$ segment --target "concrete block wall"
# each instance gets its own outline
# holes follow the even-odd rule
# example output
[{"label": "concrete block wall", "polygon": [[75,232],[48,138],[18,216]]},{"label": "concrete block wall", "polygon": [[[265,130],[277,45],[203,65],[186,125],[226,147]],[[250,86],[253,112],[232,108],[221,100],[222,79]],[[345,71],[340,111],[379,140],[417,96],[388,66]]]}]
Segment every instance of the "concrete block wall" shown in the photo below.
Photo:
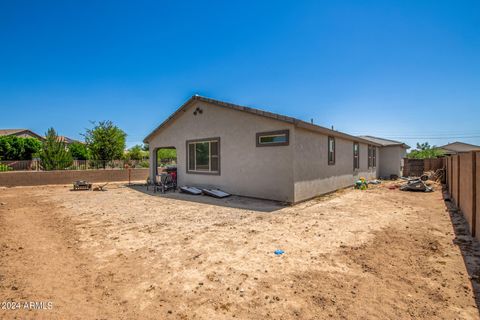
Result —
[{"label": "concrete block wall", "polygon": [[458,207],[462,212],[468,223],[470,232],[473,236],[475,233],[475,220],[472,203],[474,198],[473,190],[472,186],[474,177],[473,176],[473,163],[472,165],[473,158],[471,153],[463,153],[458,155],[460,164],[459,171],[458,183],[459,188],[456,202]]},{"label": "concrete block wall", "polygon": [[462,213],[467,221],[469,226],[469,230],[471,234],[480,240],[480,156],[480,152],[466,152],[451,156],[447,160],[446,166],[447,170],[447,185],[451,198]]},{"label": "concrete block wall", "polygon": [[[61,170],[57,171],[22,171],[0,172],[0,186],[8,187],[23,186],[49,185],[60,184],[70,184],[77,180],[86,180],[93,183],[106,182],[121,182],[129,180],[129,170]],[[149,168],[143,169],[131,169],[130,174],[131,181],[146,181],[149,173]]]}]

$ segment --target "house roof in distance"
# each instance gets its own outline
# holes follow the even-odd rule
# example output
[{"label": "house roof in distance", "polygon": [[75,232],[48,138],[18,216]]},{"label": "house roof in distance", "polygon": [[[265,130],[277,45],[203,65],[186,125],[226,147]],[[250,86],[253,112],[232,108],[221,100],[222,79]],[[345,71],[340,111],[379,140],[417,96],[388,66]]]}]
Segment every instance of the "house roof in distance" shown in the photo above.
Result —
[{"label": "house roof in distance", "polygon": [[297,127],[327,135],[338,137],[353,141],[357,141],[365,143],[371,143],[380,146],[380,144],[358,137],[310,123],[295,118],[258,109],[234,104],[197,95],[194,95],[181,106],[171,115],[155,129],[144,138],[144,143],[148,143],[149,140],[167,124],[173,121],[186,109],[193,103],[196,101],[206,102],[216,106],[238,111],[244,112],[263,117],[292,124]]},{"label": "house roof in distance", "polygon": [[480,150],[480,146],[466,143],[457,141],[438,147],[444,150],[447,154],[449,153],[466,152],[476,150]]},{"label": "house roof in distance", "polygon": [[0,136],[21,135],[20,134],[24,133],[35,137],[41,140],[44,140],[44,137],[43,137],[28,129],[0,129]]},{"label": "house roof in distance", "polygon": [[366,135],[362,135],[361,138],[377,143],[383,146],[401,146],[407,149],[408,149],[411,147],[406,144],[402,142],[394,140],[386,139],[373,136]]}]

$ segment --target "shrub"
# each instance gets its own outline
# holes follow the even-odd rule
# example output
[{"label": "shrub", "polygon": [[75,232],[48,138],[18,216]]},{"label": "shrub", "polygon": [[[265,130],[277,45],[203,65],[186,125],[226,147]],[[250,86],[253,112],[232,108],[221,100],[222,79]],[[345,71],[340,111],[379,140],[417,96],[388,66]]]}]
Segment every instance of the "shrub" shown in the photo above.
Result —
[{"label": "shrub", "polygon": [[13,170],[12,169],[12,168],[7,165],[3,164],[0,164],[0,172],[9,171]]}]

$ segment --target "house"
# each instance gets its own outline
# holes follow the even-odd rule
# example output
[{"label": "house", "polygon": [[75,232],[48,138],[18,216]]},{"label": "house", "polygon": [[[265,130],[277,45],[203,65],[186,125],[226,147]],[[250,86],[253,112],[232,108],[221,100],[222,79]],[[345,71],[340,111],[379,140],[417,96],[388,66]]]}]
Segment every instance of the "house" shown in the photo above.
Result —
[{"label": "house", "polygon": [[[175,148],[177,153],[177,177],[179,185],[217,187],[230,193],[245,196],[295,203],[351,185],[360,177],[371,179],[379,177],[382,160],[380,149],[384,147],[380,142],[351,135],[285,116],[248,107],[241,106],[195,95],[187,101],[143,140],[150,145],[150,174],[153,178],[158,172],[156,155],[159,148]],[[394,172],[401,171],[399,166]]]},{"label": "house", "polygon": [[480,150],[480,146],[456,141],[456,142],[451,143],[438,147],[447,155],[449,155],[456,154],[460,152],[467,152],[475,150]]},{"label": "house", "polygon": [[[38,139],[44,142],[45,138],[46,137],[37,134],[30,130],[26,129],[0,129],[0,136],[10,136],[25,137],[29,137]],[[67,146],[72,143],[79,142],[79,141],[70,138],[65,136],[58,136],[57,140],[66,144]]]},{"label": "house", "polygon": [[65,136],[58,136],[57,139],[57,141],[62,142],[67,146],[73,143],[82,143],[83,145],[83,142],[76,140],[70,138]]},{"label": "house", "polygon": [[380,177],[388,178],[393,175],[402,176],[403,172],[403,160],[406,156],[407,150],[411,147],[402,142],[371,136],[365,135],[367,136],[359,136],[366,140],[380,144],[382,146],[379,150],[379,157],[381,160],[379,163],[379,173]]},{"label": "house", "polygon": [[44,139],[45,138],[27,129],[0,129],[0,136],[9,136],[26,137],[35,138],[43,141]]}]

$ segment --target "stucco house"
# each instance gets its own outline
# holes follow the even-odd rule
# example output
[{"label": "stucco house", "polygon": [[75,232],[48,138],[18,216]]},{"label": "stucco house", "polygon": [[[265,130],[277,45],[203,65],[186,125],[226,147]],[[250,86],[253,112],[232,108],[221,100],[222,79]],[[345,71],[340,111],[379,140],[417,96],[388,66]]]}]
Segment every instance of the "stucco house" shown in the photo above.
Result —
[{"label": "stucco house", "polygon": [[367,135],[368,136],[359,136],[366,140],[380,144],[382,148],[379,148],[379,155],[380,159],[382,159],[379,163],[379,176],[381,177],[388,178],[393,175],[400,177],[403,173],[403,160],[406,156],[407,150],[411,147],[406,144],[402,142],[398,141],[381,138]]},{"label": "stucco house", "polygon": [[446,155],[452,155],[457,154],[460,152],[468,152],[476,150],[480,150],[480,146],[457,141],[439,147],[444,153]]},{"label": "stucco house", "polygon": [[157,173],[157,149],[162,148],[175,148],[177,152],[177,180],[179,185],[219,188],[232,194],[295,203],[351,185],[360,177],[371,179],[379,176],[382,160],[381,143],[333,130],[293,118],[252,108],[237,105],[195,95],[187,101],[143,140],[150,145],[150,174],[153,178]]},{"label": "stucco house", "polygon": [[30,130],[26,129],[0,129],[0,136],[14,136],[26,138],[35,138],[42,141],[45,139],[41,136]]}]

